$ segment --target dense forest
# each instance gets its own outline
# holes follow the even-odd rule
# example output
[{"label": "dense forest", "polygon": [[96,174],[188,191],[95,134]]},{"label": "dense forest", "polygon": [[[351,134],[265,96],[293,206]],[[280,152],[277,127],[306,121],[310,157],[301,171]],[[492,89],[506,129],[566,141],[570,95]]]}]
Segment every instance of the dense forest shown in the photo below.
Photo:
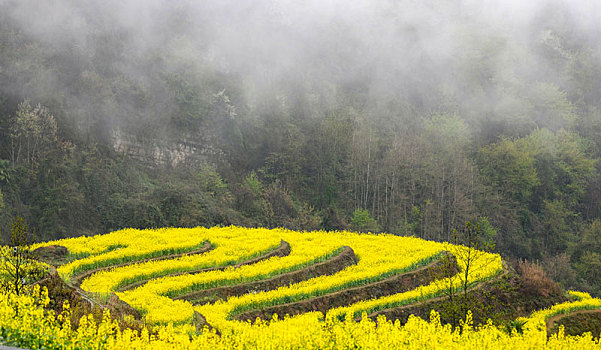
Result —
[{"label": "dense forest", "polygon": [[295,1],[183,1],[0,0],[0,220],[4,239],[14,217],[23,216],[41,240],[106,232],[125,227],[237,225],[395,233],[445,241],[468,220],[478,222],[503,257],[536,261],[563,286],[601,293],[601,8],[593,1],[535,1],[518,7],[517,2],[428,0],[419,2],[398,0],[345,2]]}]

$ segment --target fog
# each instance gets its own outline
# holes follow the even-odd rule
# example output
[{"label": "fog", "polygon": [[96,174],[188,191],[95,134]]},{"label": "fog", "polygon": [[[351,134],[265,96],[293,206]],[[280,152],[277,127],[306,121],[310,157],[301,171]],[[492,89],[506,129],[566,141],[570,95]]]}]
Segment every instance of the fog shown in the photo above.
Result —
[{"label": "fog", "polygon": [[[516,257],[551,257],[565,251],[578,261],[579,255],[567,248],[580,245],[580,234],[592,220],[601,219],[601,177],[597,161],[601,156],[601,6],[598,0],[393,0],[386,1],[260,0],[178,1],[0,0],[0,166],[16,180],[0,179],[7,217],[21,213],[46,235],[107,231],[126,226],[141,227],[215,225],[281,226],[298,229],[355,229],[411,234],[435,240],[449,239],[452,231],[469,220],[484,220],[497,229],[497,249]],[[360,208],[373,217],[368,226],[357,226],[354,215]],[[56,120],[56,134],[44,139],[38,132]],[[24,107],[47,106],[44,120]],[[22,148],[35,155],[25,160],[14,155]]]},{"label": "fog", "polygon": [[[359,1],[183,1],[142,0],[132,1],[91,1],[57,0],[50,1],[0,1],[3,21],[8,21],[28,38],[41,44],[40,51],[53,51],[51,56],[75,71],[70,75],[52,68],[44,71],[44,62],[38,62],[36,83],[26,82],[19,86],[21,97],[37,97],[44,101],[45,90],[60,89],[68,105],[80,105],[79,109],[88,110],[87,103],[93,103],[73,84],[77,76],[88,70],[102,76],[121,74],[144,89],[155,90],[160,74],[183,71],[187,79],[206,85],[207,74],[221,74],[236,80],[237,98],[230,96],[239,111],[257,104],[257,100],[301,93],[319,102],[310,114],[350,104],[359,109],[400,99],[425,114],[451,108],[471,122],[505,107],[517,96],[499,96],[509,89],[515,90],[519,81],[551,83],[561,91],[570,88],[570,81],[559,69],[563,64],[557,57],[569,55],[573,47],[591,45],[598,50],[601,18],[599,1],[590,0],[570,1],[566,0],[508,1],[495,0]],[[123,98],[117,104],[117,111],[106,112],[105,118],[112,126],[128,109]],[[168,101],[158,102],[158,91],[149,91],[154,101],[155,120],[170,107]],[[232,88],[218,81],[207,88],[214,94],[223,91],[231,95]],[[341,88],[354,91],[352,100],[341,98]]]}]

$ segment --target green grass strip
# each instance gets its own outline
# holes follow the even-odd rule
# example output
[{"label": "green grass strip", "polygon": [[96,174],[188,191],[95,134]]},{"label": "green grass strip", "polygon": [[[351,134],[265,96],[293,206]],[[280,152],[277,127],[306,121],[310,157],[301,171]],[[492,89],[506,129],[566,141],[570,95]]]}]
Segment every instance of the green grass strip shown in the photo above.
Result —
[{"label": "green grass strip", "polygon": [[115,286],[114,291],[122,291],[126,287],[130,285],[151,280],[152,279],[163,277],[170,275],[185,273],[195,273],[193,271],[211,268],[223,268],[241,263],[261,256],[280,248],[281,243],[270,247],[263,251],[258,251],[251,255],[241,257],[224,262],[215,266],[202,265],[198,266],[192,271],[188,269],[176,268],[168,269],[144,275],[136,276],[132,278],[128,278],[121,281]]},{"label": "green grass strip", "polygon": [[269,279],[284,274],[300,270],[309,266],[320,263],[337,256],[343,251],[344,247],[340,247],[334,250],[314,259],[292,266],[286,267],[263,274],[247,278],[243,278],[232,280],[218,280],[209,284],[194,284],[188,287],[163,293],[161,295],[172,298],[187,294],[191,292],[199,291],[209,289],[246,283]]},{"label": "green grass strip", "polygon": [[[113,258],[108,259],[87,264],[83,264],[74,269],[69,277],[69,281],[73,277],[84,272],[96,269],[105,268],[109,268],[113,265],[118,265],[128,263],[134,263],[149,259],[161,257],[167,255],[179,254],[186,253],[201,249],[208,241],[203,241],[198,245],[187,247],[163,249],[139,255],[131,255]],[[113,250],[118,248],[116,246]]]},{"label": "green grass strip", "polygon": [[429,264],[435,260],[441,257],[443,253],[440,252],[414,263],[406,268],[400,269],[395,269],[379,275],[358,280],[351,281],[327,289],[317,290],[312,293],[303,293],[285,296],[268,301],[259,303],[250,303],[239,306],[233,309],[228,316],[228,320],[231,320],[238,315],[246,312],[259,310],[268,307],[277,305],[297,302],[303,300],[338,292],[338,291],[380,281],[392,276],[412,271]]}]

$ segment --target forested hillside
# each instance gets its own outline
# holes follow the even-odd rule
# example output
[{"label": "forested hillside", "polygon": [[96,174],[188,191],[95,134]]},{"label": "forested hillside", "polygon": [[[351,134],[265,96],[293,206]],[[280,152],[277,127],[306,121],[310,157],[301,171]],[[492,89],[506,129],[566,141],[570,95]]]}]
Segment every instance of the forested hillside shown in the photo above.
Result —
[{"label": "forested hillside", "polygon": [[452,232],[469,220],[479,223],[503,257],[536,261],[563,286],[601,293],[601,13],[595,1],[535,1],[528,5],[501,4],[497,1],[360,1],[350,6],[342,0],[320,5],[320,1],[176,1],[56,1],[0,0],[0,219],[4,239],[15,216],[22,216],[43,240],[113,231],[123,227],[144,228],[169,226],[230,225],[386,232],[442,241],[451,239]]}]

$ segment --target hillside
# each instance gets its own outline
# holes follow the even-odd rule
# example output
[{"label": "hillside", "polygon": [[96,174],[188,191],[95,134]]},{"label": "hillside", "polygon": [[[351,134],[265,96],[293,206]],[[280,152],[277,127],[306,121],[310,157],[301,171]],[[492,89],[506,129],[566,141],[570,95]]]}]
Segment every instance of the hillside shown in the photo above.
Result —
[{"label": "hillside", "polygon": [[[139,230],[129,229],[98,236],[74,238],[38,244],[35,252],[40,259],[59,266],[51,269],[51,276],[38,284],[48,289],[50,299],[43,302],[46,317],[62,316],[45,327],[64,329],[66,320],[88,335],[81,342],[94,342],[106,329],[107,309],[115,321],[108,336],[117,338],[101,347],[124,346],[122,337],[128,328],[142,332],[128,340],[183,347],[228,347],[240,341],[248,348],[275,346],[279,348],[347,347],[354,343],[364,347],[380,348],[388,335],[388,344],[409,344],[397,336],[415,326],[423,327],[423,337],[436,342],[448,342],[446,333],[457,327],[457,336],[449,343],[458,348],[466,347],[473,335],[482,341],[496,332],[498,345],[512,342],[524,345],[536,338],[540,345],[563,324],[566,333],[599,332],[597,318],[601,302],[584,293],[565,293],[532,264],[520,263],[515,269],[502,262],[498,255],[484,252],[465,246],[427,241],[412,237],[334,232],[298,232],[281,229],[248,229],[233,227]],[[2,327],[5,340],[11,344],[27,346],[41,335],[7,325]],[[585,338],[564,338],[563,334],[548,341],[587,343]],[[51,341],[64,341],[72,336],[63,330],[62,338]],[[422,325],[411,314],[431,321]],[[70,311],[63,311],[62,301],[70,303]],[[490,323],[484,328],[465,328]],[[144,340],[150,333],[159,338]],[[413,347],[419,347],[420,340],[414,339]],[[542,343],[536,332],[544,332]]]},{"label": "hillside", "polygon": [[601,2],[597,0],[251,0],[51,0],[0,0],[0,342],[32,348],[160,348],[457,348],[595,348],[601,331]]},{"label": "hillside", "polygon": [[601,68],[601,19],[596,1],[536,0],[525,3],[501,1],[360,1],[351,10],[343,0],[293,2],[260,0],[246,7],[233,0],[198,3],[192,1],[134,0],[128,2],[59,0],[52,6],[29,0],[0,0],[0,235],[7,244],[11,223],[18,216],[23,217],[41,240],[105,233],[125,228],[182,227],[231,225],[309,230],[346,230],[414,235],[429,240],[443,241],[468,220],[488,227],[497,252],[510,259],[540,261],[545,272],[564,287],[601,294],[599,270],[601,263]]}]

